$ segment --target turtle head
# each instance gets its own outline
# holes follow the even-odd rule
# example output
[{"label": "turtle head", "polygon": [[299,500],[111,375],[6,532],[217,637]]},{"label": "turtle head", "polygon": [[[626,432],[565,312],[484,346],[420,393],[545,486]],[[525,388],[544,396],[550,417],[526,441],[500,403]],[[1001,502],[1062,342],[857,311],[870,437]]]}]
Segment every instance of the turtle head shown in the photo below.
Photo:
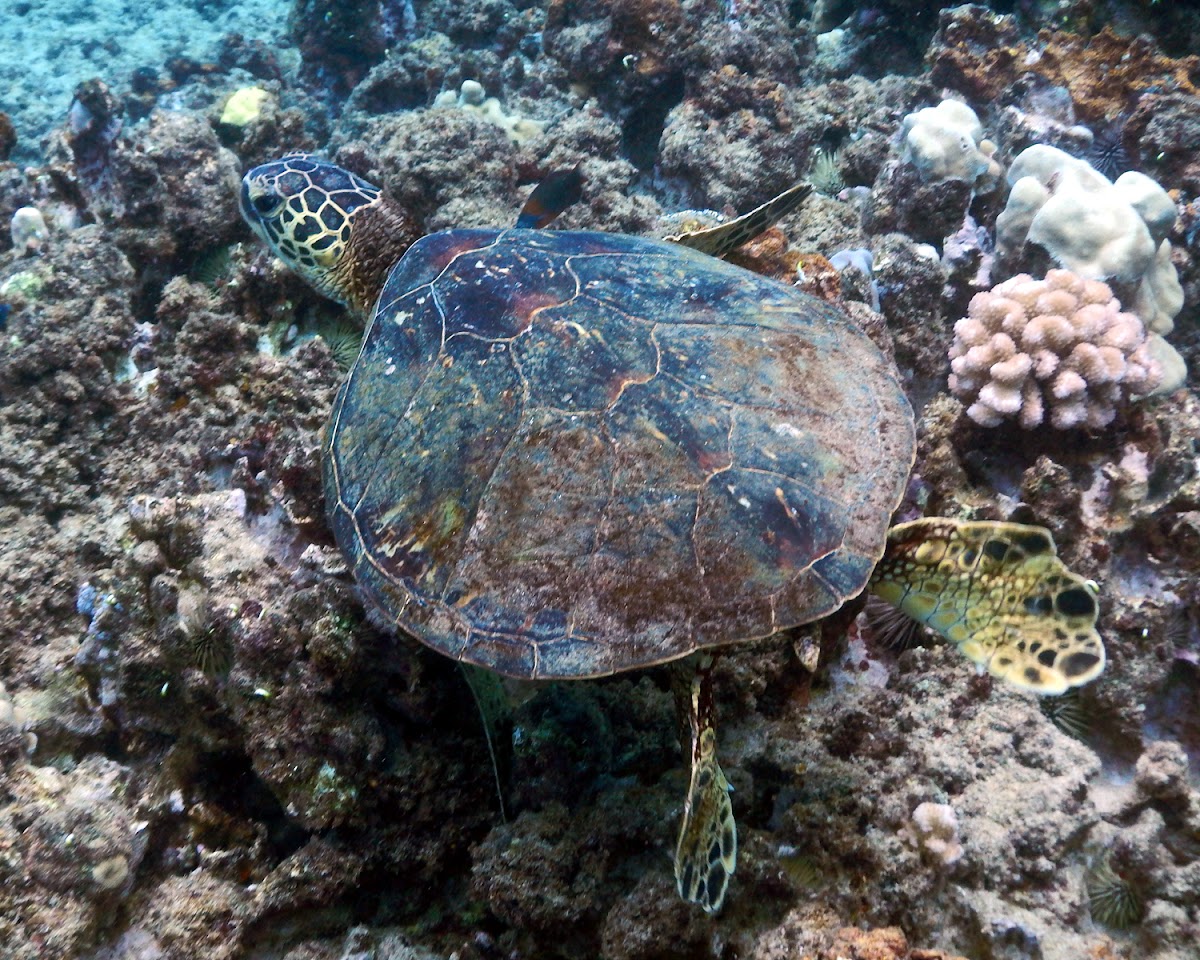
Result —
[{"label": "turtle head", "polygon": [[240,212],[251,228],[283,262],[323,294],[362,314],[373,306],[392,266],[421,234],[413,220],[384,198],[380,189],[345,169],[299,152],[253,168],[242,179],[239,200]]}]

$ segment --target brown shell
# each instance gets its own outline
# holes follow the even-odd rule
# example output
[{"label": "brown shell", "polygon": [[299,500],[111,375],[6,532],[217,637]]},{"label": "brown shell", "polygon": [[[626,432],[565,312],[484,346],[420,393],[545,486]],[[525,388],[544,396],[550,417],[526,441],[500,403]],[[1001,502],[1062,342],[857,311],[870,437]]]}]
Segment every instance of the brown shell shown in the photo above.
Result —
[{"label": "brown shell", "polygon": [[878,558],[915,454],[912,415],[893,368],[869,339],[839,311],[792,288],[696,252],[660,241],[593,233],[471,230],[435,234],[416,243],[391,273],[357,361],[336,401],[326,436],[325,483],[331,525],[367,596],[399,626],[449,656],[519,677],[586,677],[662,663],[700,649],[764,636],[826,615],[863,589]]}]

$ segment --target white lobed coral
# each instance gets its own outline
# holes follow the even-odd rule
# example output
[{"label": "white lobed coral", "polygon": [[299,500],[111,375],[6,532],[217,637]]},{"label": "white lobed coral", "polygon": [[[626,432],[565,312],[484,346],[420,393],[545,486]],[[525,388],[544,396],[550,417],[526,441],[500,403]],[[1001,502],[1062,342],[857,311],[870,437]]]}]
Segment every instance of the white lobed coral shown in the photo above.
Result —
[{"label": "white lobed coral", "polygon": [[935,107],[927,107],[906,115],[902,123],[901,136],[904,145],[903,158],[919,170],[923,181],[933,182],[949,179],[958,179],[970,182],[993,182],[1000,176],[1001,168],[993,158],[996,147],[992,142],[983,138],[983,130],[976,114],[966,104],[952,100],[944,100]]},{"label": "white lobed coral", "polygon": [[462,83],[459,92],[445,91],[439,94],[432,103],[434,107],[457,107],[474,114],[504,130],[511,140],[518,145],[541,133],[547,125],[545,121],[541,121],[506,112],[497,98],[486,96],[485,88],[477,81],[467,80]]},{"label": "white lobed coral", "polygon": [[1163,393],[1179,387],[1187,375],[1183,357],[1161,337],[1171,332],[1184,300],[1167,237],[1177,217],[1175,202],[1158,183],[1141,173],[1129,171],[1111,182],[1088,163],[1052,146],[1036,144],[1024,150],[1014,160],[1006,176],[1012,188],[1005,208],[996,221],[996,249],[1001,259],[1015,265],[1025,242],[1043,247],[1059,265],[1088,278],[1103,279],[1130,285],[1133,291],[1127,308],[1140,317],[1150,333],[1150,349],[1164,368]]},{"label": "white lobed coral", "polygon": [[0,683],[0,729],[7,728],[12,728],[19,731],[24,727],[26,719],[24,713],[15,704],[1,681]]},{"label": "white lobed coral", "polygon": [[13,247],[20,256],[38,252],[49,236],[49,230],[42,214],[36,207],[26,206],[15,210],[10,223],[10,230]]},{"label": "white lobed coral", "polygon": [[1163,372],[1147,346],[1145,329],[1137,316],[1122,311],[1109,286],[1098,280],[1086,279],[1066,270],[1051,270],[1043,281],[1020,274],[972,298],[967,316],[955,323],[955,338],[949,353],[951,362],[950,391],[968,405],[967,415],[982,426],[995,426],[1013,417],[1025,428],[1033,428],[1048,420],[1055,428],[1101,427],[1113,421],[1119,405],[1130,397],[1148,394],[1158,386]]},{"label": "white lobed coral", "polygon": [[924,801],[916,807],[909,822],[901,832],[902,836],[934,861],[948,867],[957,862],[963,855],[963,848],[959,838],[957,818],[952,806]]},{"label": "white lobed coral", "polygon": [[[32,720],[27,709],[18,704],[5,688],[4,684],[0,681],[0,770],[4,769],[2,759],[9,755],[32,755],[37,748],[38,738],[31,730]],[[4,776],[0,774],[0,782]]]}]

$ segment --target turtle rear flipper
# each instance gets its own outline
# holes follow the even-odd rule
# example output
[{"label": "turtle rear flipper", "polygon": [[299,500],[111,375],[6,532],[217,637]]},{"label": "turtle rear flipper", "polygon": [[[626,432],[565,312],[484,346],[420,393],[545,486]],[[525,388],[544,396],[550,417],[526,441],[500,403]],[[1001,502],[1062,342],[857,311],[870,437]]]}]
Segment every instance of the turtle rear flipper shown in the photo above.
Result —
[{"label": "turtle rear flipper", "polygon": [[730,221],[711,227],[668,236],[663,239],[683,245],[718,258],[722,258],[743,244],[755,238],[796,208],[806,199],[813,189],[810,184],[802,182],[751,211]]},{"label": "turtle rear flipper", "polygon": [[1105,649],[1095,626],[1097,617],[1096,586],[1073,573],[1058,559],[1050,532],[1041,527],[999,522],[959,522],[942,518],[926,518],[891,528],[885,554],[875,571],[870,587],[876,594],[955,643],[968,658],[1004,680],[1041,694],[1058,694],[1096,678],[1105,666]]},{"label": "turtle rear flipper", "polygon": [[685,746],[691,762],[691,775],[674,862],[678,893],[683,900],[697,904],[709,913],[716,913],[722,906],[729,880],[736,866],[737,847],[736,828],[730,797],[731,788],[717,760],[710,674],[712,657],[702,656],[697,667],[691,671],[686,664],[676,671],[674,679],[678,710],[687,721]]}]

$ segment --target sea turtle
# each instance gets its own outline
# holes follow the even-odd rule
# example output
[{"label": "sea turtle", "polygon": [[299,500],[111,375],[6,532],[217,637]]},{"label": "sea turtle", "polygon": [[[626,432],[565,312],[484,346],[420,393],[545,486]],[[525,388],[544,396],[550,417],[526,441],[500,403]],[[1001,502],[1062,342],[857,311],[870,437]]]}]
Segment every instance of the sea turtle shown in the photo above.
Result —
[{"label": "sea turtle", "polygon": [[[1094,585],[1065,569],[1046,530],[1016,524],[926,519],[887,529],[914,460],[914,422],[897,373],[869,338],[839,309],[717,258],[763,229],[805,193],[801,187],[728,224],[665,240],[593,232],[458,228],[422,237],[412,218],[355,174],[307,155],[290,155],[247,172],[239,202],[246,221],[282,260],[326,294],[370,316],[361,351],[334,403],[322,448],[328,520],[364,594],[392,623],[449,657],[515,678],[589,678],[680,660],[689,666],[678,695],[687,723],[691,776],[675,858],[678,893],[711,912],[720,908],[736,859],[736,835],[728,784],[717,761],[709,672],[714,648],[763,637],[835,612],[867,586],[955,642],[970,659],[1009,681],[1040,692],[1060,692],[1097,676],[1104,664]],[[524,222],[545,223],[544,195],[527,207]]]}]

